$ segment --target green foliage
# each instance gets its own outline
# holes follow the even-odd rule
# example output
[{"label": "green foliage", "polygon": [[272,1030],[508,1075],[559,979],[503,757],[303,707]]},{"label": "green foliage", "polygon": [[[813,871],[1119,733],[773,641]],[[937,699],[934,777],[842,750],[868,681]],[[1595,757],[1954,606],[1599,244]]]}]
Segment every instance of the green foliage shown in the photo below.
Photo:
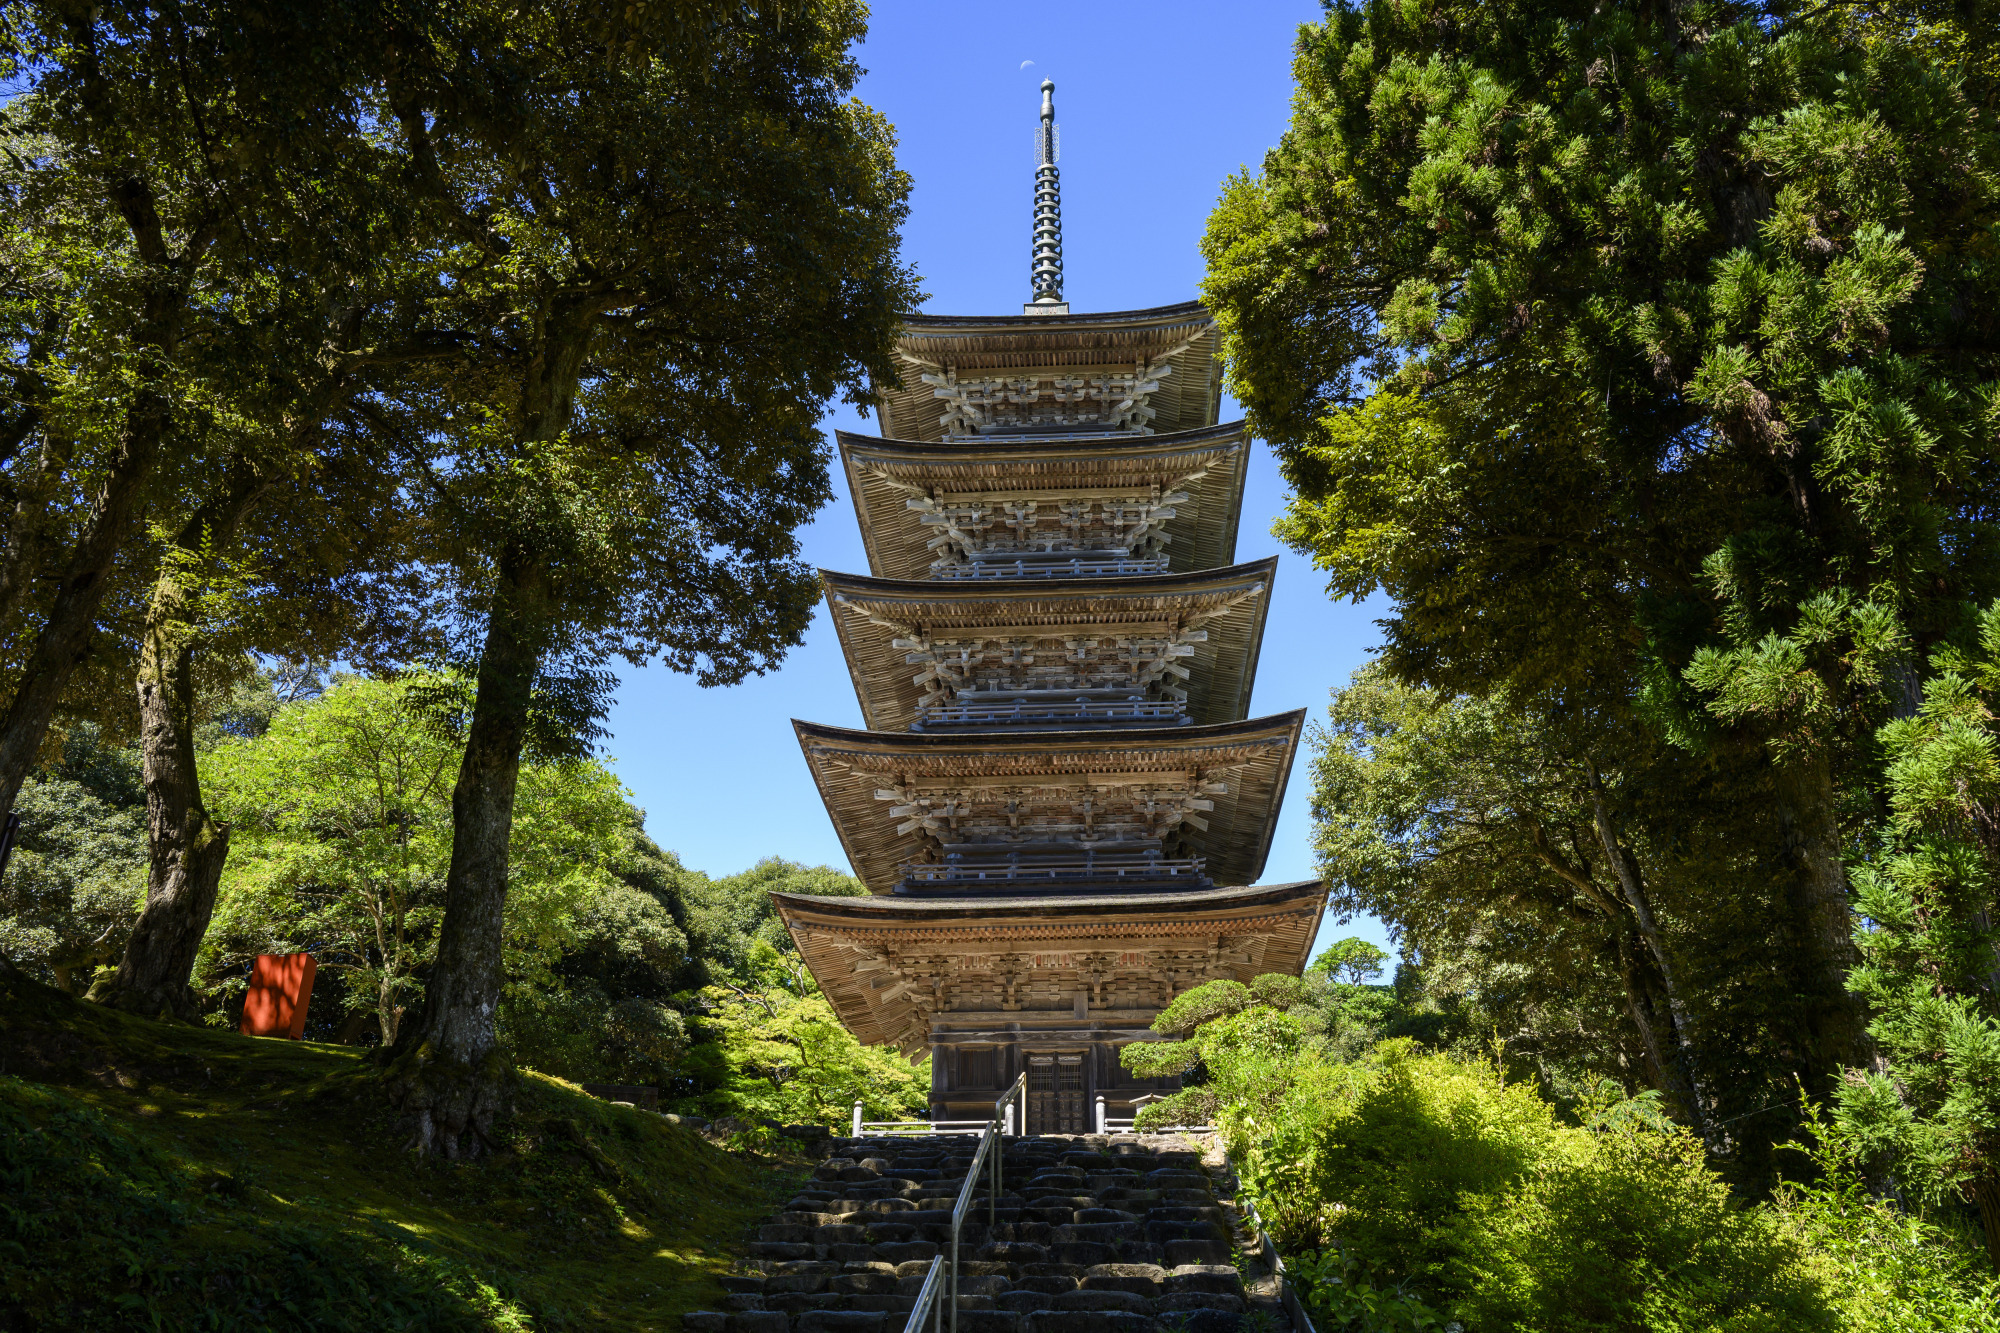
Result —
[{"label": "green foliage", "polygon": [[[1685,1124],[1735,1120],[1730,1170],[1752,1189],[1771,1171],[1769,1144],[1787,1135],[1791,1082],[1804,1007],[1797,992],[1792,900],[1759,851],[1776,833],[1765,805],[1770,775],[1762,762],[1694,758],[1638,727],[1565,707],[1453,696],[1397,683],[1378,663],[1335,692],[1325,722],[1313,732],[1314,844],[1335,910],[1379,916],[1415,963],[1398,972],[1398,987],[1412,991],[1379,1035],[1413,1035],[1469,1055],[1496,1030],[1508,1033],[1510,1069],[1562,1100],[1580,1097],[1600,1079],[1640,1069]],[[1606,829],[1613,833],[1623,867],[1607,852]]]},{"label": "green foliage", "polygon": [[[1355,709],[1321,763],[1322,860],[1341,897],[1388,903],[1428,984],[1468,997],[1475,1030],[1525,1031],[1514,1047],[1564,1097],[1621,1068],[1638,1068],[1702,1134],[1787,1096],[1794,1076],[1822,1096],[1871,1055],[1862,1008],[1842,985],[1852,961],[1844,858],[1879,810],[1877,726],[1913,706],[1923,656],[2000,590],[2000,398],[2000,222],[1999,27],[1991,4],[1779,5],[1733,0],[1687,5],[1445,2],[1338,4],[1299,34],[1291,128],[1258,169],[1228,182],[1205,236],[1206,301],[1222,325],[1230,385],[1295,492],[1276,531],[1324,570],[1335,597],[1388,593],[1381,679],[1439,693],[1391,706],[1450,713],[1416,730],[1494,761],[1458,776],[1409,746],[1412,783],[1457,796],[1438,819],[1365,755],[1376,743]],[[1751,1121],[1733,1169],[1765,1184],[1784,1115]],[[1614,841],[1636,858],[1657,929],[1627,886]],[[1617,826],[1607,840],[1590,806],[1601,793]]]},{"label": "green foliage", "polygon": [[1459,690],[1590,688],[1609,669],[1622,687],[1646,656],[1677,673],[1706,648],[1699,687],[1727,715],[1802,744],[1844,729],[1881,680],[1868,657],[1901,631],[1923,635],[1992,576],[1992,341],[1963,322],[1995,307],[1990,235],[2000,208],[2000,159],[1990,118],[1996,27],[1987,8],[1892,7],[1871,21],[1848,10],[1714,3],[1692,16],[1634,5],[1342,5],[1300,34],[1293,127],[1257,172],[1232,179],[1209,225],[1205,295],[1224,327],[1232,386],[1258,431],[1279,445],[1298,497],[1280,531],[1328,570],[1336,596],[1391,591],[1387,657],[1398,676]]},{"label": "green foliage", "polygon": [[688,930],[699,954],[710,963],[711,970],[732,976],[753,974],[761,958],[766,966],[774,960],[783,965],[785,982],[795,993],[801,993],[810,976],[797,963],[796,949],[768,897],[772,891],[828,896],[865,896],[867,890],[850,875],[826,866],[810,867],[771,856],[734,875],[691,883],[686,887]]},{"label": "green foliage", "polygon": [[[420,260],[433,272],[424,333],[459,350],[421,378],[436,423],[451,439],[426,480],[451,523],[441,554],[452,570],[456,610],[474,629],[497,617],[518,660],[459,661],[482,706],[529,719],[532,747],[547,755],[594,741],[611,682],[605,663],[653,657],[712,686],[771,669],[799,641],[819,594],[816,575],[798,556],[797,529],[831,498],[819,414],[832,395],[866,398],[868,377],[895,379],[890,347],[897,317],[922,299],[897,250],[910,182],[895,166],[893,129],[850,95],[860,72],[850,48],[865,35],[865,8],[841,0],[785,12],[757,6],[593,10],[588,17],[498,3],[467,4],[430,37],[459,52],[458,70],[422,63],[392,99],[401,137],[426,160],[423,193],[442,234]],[[466,329],[510,329],[506,337],[465,337]]]},{"label": "green foliage", "polygon": [[1878,1333],[1993,1333],[2000,1328],[2000,1283],[1970,1232],[1944,1226],[1937,1219],[1903,1209],[1869,1189],[1862,1167],[1867,1152],[1859,1138],[1839,1121],[1809,1107],[1809,1145],[1800,1147],[1813,1169],[1813,1183],[1786,1182],[1773,1201],[1781,1225],[1808,1250],[1814,1270],[1833,1293],[1848,1327]]},{"label": "green foliage", "polygon": [[1634,1117],[1625,1126],[1590,1135],[1567,1130],[1572,1155],[1551,1152],[1515,1190],[1467,1199],[1464,1240],[1455,1266],[1467,1294],[1453,1308],[1471,1328],[1598,1329],[1723,1327],[1779,1333],[1840,1327],[1840,1321],[1793,1241],[1767,1212],[1736,1207],[1725,1183],[1705,1167],[1700,1141],[1670,1126],[1647,1127]]},{"label": "green foliage", "polygon": [[726,1073],[726,1082],[702,1101],[704,1110],[795,1124],[838,1126],[849,1120],[853,1103],[861,1101],[867,1120],[925,1119],[931,1078],[928,1059],[914,1064],[890,1048],[862,1046],[839,1022],[826,1000],[816,992],[798,997],[778,989],[714,987],[705,996],[711,1002],[701,1022],[716,1036],[716,1055]]},{"label": "green foliage", "polygon": [[0,891],[0,952],[33,975],[74,993],[87,987],[96,968],[118,959],[145,895],[147,859],[143,810],[109,805],[82,784],[60,776],[29,780],[15,803],[23,829]]},{"label": "green foliage", "polygon": [[1553,1110],[1528,1083],[1507,1084],[1494,1068],[1438,1056],[1410,1056],[1391,1046],[1349,1111],[1324,1125],[1318,1146],[1319,1169],[1312,1186],[1321,1198],[1342,1205],[1319,1240],[1336,1244],[1375,1270],[1448,1292],[1463,1286],[1457,1269],[1464,1215],[1472,1200],[1507,1193],[1534,1169],[1570,1150]]},{"label": "green foliage", "polygon": [[811,867],[768,857],[746,872],[689,886],[689,932],[708,965],[711,984],[700,993],[696,1028],[700,1039],[688,1061],[693,1088],[679,1105],[703,1113],[835,1126],[846,1123],[857,1100],[870,1120],[914,1119],[928,1115],[929,1058],[913,1063],[891,1049],[863,1046],[840,1025],[803,962],[769,899],[770,892],[862,897],[866,889],[853,877],[824,866]]},{"label": "green foliage", "polygon": [[[207,756],[211,810],[235,827],[222,890],[198,975],[207,985],[234,988],[238,969],[254,954],[312,949],[321,968],[344,976],[347,1013],[372,1016],[385,1041],[393,1040],[399,1012],[417,998],[417,978],[433,951],[452,839],[451,795],[461,750],[414,702],[412,681],[344,677],[319,697],[278,710],[256,737],[225,741]],[[662,906],[617,881],[612,869],[633,834],[622,789],[603,767],[581,763],[525,766],[520,777],[512,836],[504,937],[507,998],[534,1007],[545,1002],[559,958],[581,946],[588,930],[622,929],[631,948],[676,948],[679,934]]]},{"label": "green foliage", "polygon": [[1707,1165],[1699,1140],[1610,1090],[1599,1093],[1587,1128],[1567,1126],[1530,1084],[1509,1083],[1494,1064],[1415,1054],[1390,1042],[1365,1067],[1347,1096],[1315,1117],[1305,1169],[1261,1172],[1259,1209],[1289,1220],[1292,1243],[1318,1250],[1300,1265],[1314,1306],[1335,1327],[1394,1329],[1439,1327],[1448,1319],[1470,1330],[1620,1330],[1635,1328],[1833,1329],[1842,1326],[1796,1240],[1766,1211],[1742,1209]]},{"label": "green foliage", "polygon": [[1231,980],[1221,979],[1203,983],[1174,998],[1156,1018],[1152,1026],[1156,1032],[1184,1037],[1203,1024],[1223,1016],[1238,1013],[1250,1007],[1256,1001],[1250,988]]},{"label": "green foliage", "polygon": [[1981,615],[1972,642],[1939,651],[1918,712],[1881,728],[1891,819],[1878,848],[1854,867],[1856,938],[1863,960],[1850,976],[1849,986],[1868,1001],[1874,1016],[1870,1029],[1888,1066],[1886,1071],[1857,1071],[1836,1090],[1842,1131],[1877,1168],[1892,1171],[1924,1203],[1963,1200],[1977,1205],[1988,1225],[1988,1252],[2000,1262],[2000,999],[1994,991],[1993,966],[2000,902],[1994,833],[2000,805],[2000,736],[1996,736],[1993,707],[2000,694],[2000,602]]},{"label": "green foliage", "polygon": [[1313,959],[1306,969],[1306,976],[1323,976],[1337,982],[1355,986],[1371,982],[1381,975],[1382,965],[1390,955],[1368,941],[1355,937],[1348,937],[1334,942]]},{"label": "green foliage", "polygon": [[1175,1100],[1204,1098],[1263,1220],[1277,1239],[1319,1327],[1363,1333],[1413,1333],[1456,1325],[1470,1333],[1620,1333],[1632,1329],[1842,1329],[1833,1274],[1784,1217],[1769,1209],[1744,1209],[1707,1164],[1701,1142],[1661,1114],[1657,1092],[1630,1097],[1607,1079],[1581,1098],[1573,1125],[1528,1082],[1508,1081],[1503,1061],[1421,1053],[1409,1039],[1383,1040],[1360,1060],[1344,1060],[1293,1016],[1239,997],[1174,1043],[1128,1046],[1122,1057],[1135,1072],[1164,1049],[1197,1053],[1207,1080]]}]

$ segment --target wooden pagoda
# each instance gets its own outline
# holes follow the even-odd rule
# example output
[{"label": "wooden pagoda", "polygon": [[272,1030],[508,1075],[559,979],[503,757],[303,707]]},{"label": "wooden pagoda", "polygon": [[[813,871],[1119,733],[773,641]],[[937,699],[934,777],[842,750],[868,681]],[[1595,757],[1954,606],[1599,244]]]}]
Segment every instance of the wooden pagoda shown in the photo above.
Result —
[{"label": "wooden pagoda", "polygon": [[1220,424],[1216,325],[1198,303],[1110,314],[1071,314],[1063,301],[1050,84],[1045,84],[1032,303],[1018,317],[908,317],[897,344],[904,380],[877,391],[883,437],[838,436],[872,574],[821,574],[867,729],[794,723],[802,749],[847,854],[872,897],[772,896],[839,1018],[861,1039],[933,1055],[932,1118],[978,1118],[1020,1073],[1030,1077],[1029,1133],[1085,1132],[1095,1097],[1121,1118],[1138,1098],[1176,1085],[1131,1079],[1116,1059],[1175,995],[1208,980],[1301,970],[1326,897],[1319,882],[1258,886],[1305,714],[1246,717],[1277,562],[1233,563],[1248,450],[1241,423]]}]

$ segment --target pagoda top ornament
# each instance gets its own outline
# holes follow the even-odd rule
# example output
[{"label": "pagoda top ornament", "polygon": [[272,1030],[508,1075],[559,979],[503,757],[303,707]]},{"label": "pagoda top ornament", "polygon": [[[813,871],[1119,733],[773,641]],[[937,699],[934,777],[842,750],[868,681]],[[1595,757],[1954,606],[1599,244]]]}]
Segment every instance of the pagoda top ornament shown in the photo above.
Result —
[{"label": "pagoda top ornament", "polygon": [[1042,81],[1042,103],[1036,139],[1037,166],[1035,182],[1034,222],[1031,276],[1034,301],[1024,306],[1024,315],[1066,315],[1070,312],[1062,294],[1063,267],[1061,237],[1060,185],[1057,164],[1059,153],[1059,131],[1054,118],[1052,80]]}]

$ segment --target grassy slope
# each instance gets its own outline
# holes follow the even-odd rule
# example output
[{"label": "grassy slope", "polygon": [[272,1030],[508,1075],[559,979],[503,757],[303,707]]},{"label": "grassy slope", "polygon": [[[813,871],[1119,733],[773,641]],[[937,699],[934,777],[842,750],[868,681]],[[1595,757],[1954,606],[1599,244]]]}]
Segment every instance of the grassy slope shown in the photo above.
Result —
[{"label": "grassy slope", "polygon": [[0,1329],[589,1329],[678,1332],[681,1311],[716,1306],[728,1249],[801,1179],[804,1165],[734,1157],[658,1117],[597,1101],[562,1082],[524,1074],[508,1151],[475,1166],[423,1163],[398,1150],[360,1050],[167,1025],[90,1006],[0,970]]}]

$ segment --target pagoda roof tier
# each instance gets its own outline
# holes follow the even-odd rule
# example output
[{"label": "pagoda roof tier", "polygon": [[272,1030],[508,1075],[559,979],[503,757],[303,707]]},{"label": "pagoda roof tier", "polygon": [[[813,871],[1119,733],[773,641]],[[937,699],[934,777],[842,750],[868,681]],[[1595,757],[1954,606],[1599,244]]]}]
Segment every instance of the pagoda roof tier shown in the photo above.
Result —
[{"label": "pagoda roof tier", "polygon": [[1269,971],[1297,975],[1306,962],[1327,898],[1319,880],[1295,883],[1141,895],[1091,894],[962,900],[813,896],[775,891],[769,896],[842,1023],[864,1043],[893,1043],[910,1055],[928,1048],[933,1020],[976,1024],[985,1016],[1000,1024],[1077,1015],[1140,1029],[1175,995],[1211,979],[1246,981]]},{"label": "pagoda roof tier", "polygon": [[873,732],[794,721],[795,732],[855,873],[874,894],[892,893],[902,879],[904,863],[935,863],[953,857],[1005,857],[1014,846],[1040,854],[1065,845],[1083,854],[1099,843],[1127,849],[1151,847],[1167,857],[1203,856],[1208,879],[1221,883],[1254,881],[1264,865],[1306,713],[1296,712],[1228,724],[1020,734]]},{"label": "pagoda roof tier", "polygon": [[884,578],[922,578],[931,574],[941,528],[930,511],[984,504],[1002,513],[1024,500],[1078,499],[1145,505],[1184,495],[1157,524],[1172,570],[1189,571],[1228,565],[1233,561],[1246,474],[1247,446],[1242,421],[1168,434],[1029,440],[986,438],[950,444],[837,432],[837,438],[873,575]]},{"label": "pagoda roof tier", "polygon": [[1271,559],[1198,573],[1059,580],[889,580],[821,571],[822,582],[867,725],[870,729],[904,731],[941,716],[937,705],[1016,694],[1025,700],[1082,692],[1112,699],[1176,700],[1176,716],[1199,725],[1240,721],[1248,710],[1277,560]]},{"label": "pagoda roof tier", "polygon": [[1099,429],[1177,431],[1211,425],[1217,420],[1221,394],[1218,332],[1211,316],[1197,301],[1145,310],[1083,314],[999,316],[905,316],[895,349],[904,369],[901,386],[877,386],[876,401],[887,435],[927,441],[994,431]]}]

